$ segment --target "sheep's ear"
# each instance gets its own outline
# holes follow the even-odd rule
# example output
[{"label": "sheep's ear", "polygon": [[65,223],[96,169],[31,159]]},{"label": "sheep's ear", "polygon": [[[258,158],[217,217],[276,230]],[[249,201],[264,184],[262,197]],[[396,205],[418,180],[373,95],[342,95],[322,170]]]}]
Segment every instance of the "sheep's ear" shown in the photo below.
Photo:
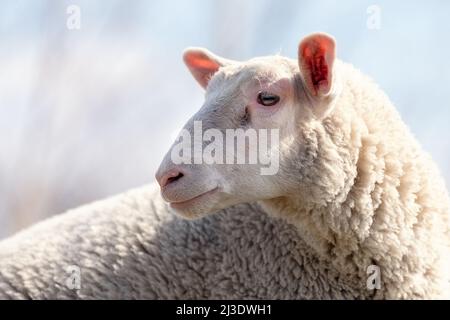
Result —
[{"label": "sheep's ear", "polygon": [[232,61],[217,56],[207,50],[203,48],[189,48],[184,51],[183,58],[186,65],[194,77],[203,88],[206,88],[211,77],[217,72],[219,68],[228,64],[232,63]]},{"label": "sheep's ear", "polygon": [[320,97],[326,96],[330,93],[333,81],[333,66],[336,54],[335,47],[335,39],[329,35],[322,33],[314,33],[303,39],[299,44],[298,53],[299,66],[307,88],[312,95]]}]

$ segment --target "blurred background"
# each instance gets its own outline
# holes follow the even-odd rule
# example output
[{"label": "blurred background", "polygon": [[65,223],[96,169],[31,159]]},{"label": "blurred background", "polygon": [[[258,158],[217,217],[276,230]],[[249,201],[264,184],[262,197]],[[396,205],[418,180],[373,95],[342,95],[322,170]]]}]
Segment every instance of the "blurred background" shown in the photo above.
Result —
[{"label": "blurred background", "polygon": [[295,58],[299,40],[312,31],[324,31],[333,34],[338,41],[338,57],[352,63],[375,79],[391,98],[416,136],[438,163],[448,185],[450,180],[450,65],[447,60],[450,55],[450,1],[409,2],[377,1],[220,0],[168,1],[84,0],[61,1],[47,0],[0,0],[0,239],[5,237],[37,221],[75,206],[118,193],[153,181],[157,166],[173,140],[174,134],[201,105],[203,94],[182,63],[181,54],[186,46],[203,46],[218,54],[237,60],[278,53]]}]

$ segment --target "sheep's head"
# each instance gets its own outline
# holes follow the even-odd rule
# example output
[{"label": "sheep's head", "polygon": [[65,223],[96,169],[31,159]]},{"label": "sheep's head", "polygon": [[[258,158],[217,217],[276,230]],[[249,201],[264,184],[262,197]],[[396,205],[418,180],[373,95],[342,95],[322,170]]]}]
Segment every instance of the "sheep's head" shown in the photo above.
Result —
[{"label": "sheep's head", "polygon": [[308,174],[305,170],[312,165],[313,150],[310,145],[301,143],[307,138],[308,126],[315,122],[319,122],[331,111],[337,86],[334,78],[335,42],[330,36],[323,34],[313,34],[302,40],[299,46],[298,61],[278,56],[256,58],[245,62],[236,62],[221,58],[204,49],[192,48],[186,50],[183,58],[192,75],[206,91],[205,102],[199,111],[188,121],[179,137],[164,159],[156,175],[164,199],[181,215],[191,218],[199,217],[238,203],[282,197],[308,187],[304,181]]}]

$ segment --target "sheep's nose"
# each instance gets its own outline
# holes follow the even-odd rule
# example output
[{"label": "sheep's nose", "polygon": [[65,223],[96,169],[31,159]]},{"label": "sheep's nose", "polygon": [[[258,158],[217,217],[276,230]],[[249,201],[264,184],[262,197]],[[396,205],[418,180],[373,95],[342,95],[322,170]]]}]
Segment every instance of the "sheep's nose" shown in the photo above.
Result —
[{"label": "sheep's nose", "polygon": [[160,174],[158,173],[156,174],[156,178],[160,186],[160,188],[163,188],[170,184],[180,180],[184,175],[182,171],[176,168],[174,168]]}]

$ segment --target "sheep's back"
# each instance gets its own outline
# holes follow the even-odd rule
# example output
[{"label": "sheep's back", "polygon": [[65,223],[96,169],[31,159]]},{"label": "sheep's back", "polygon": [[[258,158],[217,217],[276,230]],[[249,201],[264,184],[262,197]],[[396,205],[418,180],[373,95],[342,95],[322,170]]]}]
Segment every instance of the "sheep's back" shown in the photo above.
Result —
[{"label": "sheep's back", "polygon": [[[0,298],[31,298],[35,299],[54,298],[149,299],[182,298],[265,298],[269,299],[328,298],[345,298],[356,297],[357,293],[348,288],[338,274],[313,256],[310,249],[298,237],[293,227],[281,221],[267,216],[257,204],[244,204],[232,207],[202,219],[191,221],[184,220],[171,213],[161,198],[155,186],[146,186],[120,195],[75,209],[42,222],[0,243]],[[80,289],[75,285],[79,274]]]}]

